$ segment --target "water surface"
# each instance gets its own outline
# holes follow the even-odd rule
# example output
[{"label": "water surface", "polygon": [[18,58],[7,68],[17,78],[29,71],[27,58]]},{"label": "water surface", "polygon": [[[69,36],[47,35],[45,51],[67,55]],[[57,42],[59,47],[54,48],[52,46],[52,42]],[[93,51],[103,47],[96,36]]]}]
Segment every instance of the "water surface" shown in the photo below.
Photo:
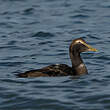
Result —
[{"label": "water surface", "polygon": [[[0,3],[1,4],[0,9],[0,110],[54,110],[58,109],[63,110],[110,110],[110,74],[109,76],[110,71],[109,67],[110,61],[110,49],[109,51],[110,43],[110,1],[106,0],[43,0],[1,0]],[[89,73],[88,75],[85,75],[75,79],[69,76],[67,77],[52,77],[26,78],[16,78],[15,74],[29,70],[34,69],[40,68],[52,64],[63,63],[71,65],[70,59],[69,58],[68,49],[72,39],[78,38],[83,37],[88,43],[99,50],[97,53],[84,53],[81,55],[84,61],[87,66]]]}]

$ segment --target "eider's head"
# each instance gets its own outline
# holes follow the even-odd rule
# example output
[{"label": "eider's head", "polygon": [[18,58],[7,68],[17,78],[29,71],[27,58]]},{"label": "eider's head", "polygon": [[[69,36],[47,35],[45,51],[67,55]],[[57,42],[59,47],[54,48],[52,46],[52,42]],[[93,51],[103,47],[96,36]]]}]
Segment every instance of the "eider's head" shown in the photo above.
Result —
[{"label": "eider's head", "polygon": [[70,46],[69,51],[70,56],[72,63],[72,68],[74,69],[75,73],[75,74],[80,75],[85,73],[89,73],[87,71],[87,69],[82,60],[80,56],[81,51],[82,52],[92,51],[96,51],[98,50],[94,48],[89,45],[81,38],[76,38],[78,39],[73,40]]},{"label": "eider's head", "polygon": [[78,53],[90,51],[96,51],[98,50],[94,48],[89,45],[81,38],[76,38],[78,39],[73,40],[70,46],[70,52],[72,53],[76,52],[74,53]]}]

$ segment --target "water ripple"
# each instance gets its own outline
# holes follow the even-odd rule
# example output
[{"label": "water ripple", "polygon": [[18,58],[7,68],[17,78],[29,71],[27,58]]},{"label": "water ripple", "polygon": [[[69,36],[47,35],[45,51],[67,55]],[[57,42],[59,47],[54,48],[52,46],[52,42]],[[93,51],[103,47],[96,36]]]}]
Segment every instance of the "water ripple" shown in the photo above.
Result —
[{"label": "water ripple", "polygon": [[[42,110],[55,110],[60,108],[62,110],[109,110],[110,108],[110,74],[109,76],[110,71],[109,67],[110,61],[109,49],[110,45],[110,30],[109,21],[110,11],[109,13],[110,6],[109,1],[87,0],[51,0],[1,0],[0,3],[1,3],[0,10],[1,10],[0,15],[1,20],[0,23],[0,87],[0,109],[3,110]],[[33,69],[37,69],[51,64],[62,63],[67,64],[71,66],[71,62],[69,58],[69,46],[72,40],[79,37],[82,37],[91,45],[99,50],[98,52],[94,53],[85,53],[81,54],[88,69],[88,75],[84,75],[79,77],[51,77],[29,78],[16,78],[15,74],[19,73]]]},{"label": "water ripple", "polygon": [[34,37],[42,37],[40,38],[45,37],[53,37],[54,35],[50,33],[46,32],[38,32],[33,35],[31,36]]}]

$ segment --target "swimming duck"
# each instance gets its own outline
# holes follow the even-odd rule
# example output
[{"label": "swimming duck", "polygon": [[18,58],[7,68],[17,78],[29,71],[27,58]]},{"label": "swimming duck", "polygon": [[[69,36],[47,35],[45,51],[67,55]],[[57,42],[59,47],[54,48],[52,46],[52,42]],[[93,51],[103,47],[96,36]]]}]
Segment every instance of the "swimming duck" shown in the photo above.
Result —
[{"label": "swimming duck", "polygon": [[27,71],[26,72],[17,74],[18,77],[33,77],[48,76],[70,76],[68,75],[73,76],[87,74],[88,72],[86,67],[81,58],[80,53],[90,51],[97,51],[97,49],[93,48],[89,45],[81,38],[76,38],[78,39],[73,40],[71,44],[70,43],[69,52],[70,58],[72,63],[72,67],[69,66],[65,64],[55,64],[48,66],[44,67],[40,69],[33,70]]}]

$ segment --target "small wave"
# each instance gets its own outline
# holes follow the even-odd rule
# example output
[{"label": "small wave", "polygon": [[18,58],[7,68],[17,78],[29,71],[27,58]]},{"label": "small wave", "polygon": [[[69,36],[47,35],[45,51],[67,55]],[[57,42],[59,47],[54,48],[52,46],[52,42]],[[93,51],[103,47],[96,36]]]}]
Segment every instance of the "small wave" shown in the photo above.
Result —
[{"label": "small wave", "polygon": [[40,31],[41,32],[38,32],[32,35],[32,37],[54,37],[54,35],[48,32],[44,32]]},{"label": "small wave", "polygon": [[35,13],[34,12],[34,8],[28,8],[24,10],[23,11],[23,15],[27,15]]},{"label": "small wave", "polygon": [[84,14],[76,14],[78,15],[70,16],[70,18],[79,18],[84,19],[82,18],[86,19],[84,18],[89,18],[89,16]]}]

